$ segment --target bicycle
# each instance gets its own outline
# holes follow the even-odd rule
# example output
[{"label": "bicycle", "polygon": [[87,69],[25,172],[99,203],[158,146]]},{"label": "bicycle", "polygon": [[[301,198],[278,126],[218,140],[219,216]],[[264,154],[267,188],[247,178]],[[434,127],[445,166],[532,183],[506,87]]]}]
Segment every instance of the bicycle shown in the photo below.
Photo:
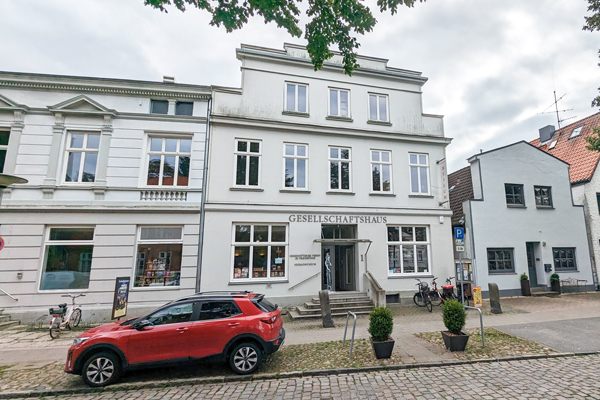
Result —
[{"label": "bicycle", "polygon": [[415,285],[417,285],[419,291],[413,296],[413,300],[416,305],[420,307],[426,307],[429,312],[432,312],[433,307],[432,302],[430,296],[430,290],[428,284],[425,282],[423,282],[419,279],[415,279],[419,282]]},{"label": "bicycle", "polygon": [[70,297],[72,300],[72,305],[67,307],[67,303],[59,304],[57,308],[49,308],[49,314],[53,316],[49,326],[49,333],[51,338],[54,339],[59,337],[63,329],[69,329],[76,328],[79,324],[81,320],[82,314],[81,308],[74,302],[76,298],[85,296],[85,294],[72,295],[68,294],[60,297]]},{"label": "bicycle", "polygon": [[439,293],[436,280],[439,279],[436,277],[432,279],[430,293],[429,292],[431,302],[433,306],[440,306],[444,301],[443,295]]},{"label": "bicycle", "polygon": [[441,297],[442,301],[442,303],[446,301],[447,300],[455,300],[460,301],[457,297],[454,292],[454,285],[452,285],[452,281],[453,277],[451,277],[446,279],[446,285],[442,286],[442,290],[443,290]]}]

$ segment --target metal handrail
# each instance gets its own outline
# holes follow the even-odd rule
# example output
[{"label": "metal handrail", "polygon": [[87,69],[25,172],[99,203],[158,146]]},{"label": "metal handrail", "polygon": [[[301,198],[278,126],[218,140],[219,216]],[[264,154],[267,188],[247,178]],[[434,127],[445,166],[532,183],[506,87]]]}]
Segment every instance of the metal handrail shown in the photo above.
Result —
[{"label": "metal handrail", "polygon": [[17,301],[19,300],[4,290],[0,288],[0,292],[2,292],[9,297],[15,301]]},{"label": "metal handrail", "polygon": [[315,274],[294,285],[289,288],[288,289],[288,290],[292,290],[296,287],[305,282],[321,274],[321,271],[320,271]]},{"label": "metal handrail", "polygon": [[482,339],[482,345],[483,349],[485,347],[484,330],[483,326],[482,313],[481,309],[474,307],[462,305],[466,309],[473,309],[478,311],[480,316],[481,335]]},{"label": "metal handrail", "polygon": [[354,323],[351,340],[349,353],[350,357],[352,355],[353,345],[355,333],[357,318],[356,314],[348,310],[346,324],[344,334],[343,343],[343,347],[345,346],[346,336],[348,325],[349,317],[351,314],[354,318]]}]

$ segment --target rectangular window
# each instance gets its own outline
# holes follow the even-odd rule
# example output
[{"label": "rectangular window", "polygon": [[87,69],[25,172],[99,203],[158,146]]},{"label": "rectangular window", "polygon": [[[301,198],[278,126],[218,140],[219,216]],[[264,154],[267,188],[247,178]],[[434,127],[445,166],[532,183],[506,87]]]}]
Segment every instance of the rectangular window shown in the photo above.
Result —
[{"label": "rectangular window", "polygon": [[168,105],[169,105],[168,101],[164,100],[151,100],[151,110],[150,112],[154,114],[168,114]]},{"label": "rectangular window", "polygon": [[391,179],[392,169],[391,152],[389,151],[371,150],[371,161],[372,183],[372,192],[385,192],[390,193],[392,190]]},{"label": "rectangular window", "polygon": [[600,193],[598,193],[596,194],[597,198],[597,202],[599,214],[600,214]]},{"label": "rectangular window", "polygon": [[135,270],[134,287],[153,287],[176,286],[180,286],[180,280],[182,257],[183,238],[182,233],[182,227],[140,227],[138,233],[137,253]]},{"label": "rectangular window", "polygon": [[8,148],[10,134],[10,130],[0,130],[0,173],[4,173],[4,168],[6,156]]},{"label": "rectangular window", "polygon": [[193,114],[193,102],[179,102],[179,100],[176,104],[175,113],[177,115],[183,115],[192,116]]},{"label": "rectangular window", "polygon": [[505,184],[505,188],[506,202],[507,205],[515,205],[524,206],[523,185],[519,184]]},{"label": "rectangular window", "polygon": [[350,185],[351,179],[351,151],[349,148],[329,147],[329,154],[330,176],[330,190],[341,190],[350,191],[351,189]]},{"label": "rectangular window", "polygon": [[286,83],[285,102],[285,109],[286,111],[302,113],[308,113],[308,87],[307,85],[292,83]]},{"label": "rectangular window", "polygon": [[147,185],[152,186],[188,186],[192,142],[191,138],[162,137],[149,137],[150,147],[148,154],[148,162]]},{"label": "rectangular window", "polygon": [[349,109],[350,111],[350,93],[348,90],[336,89],[329,89],[329,115],[331,116],[350,117]]},{"label": "rectangular window", "polygon": [[513,254],[513,248],[487,248],[488,266],[488,270],[490,274],[494,273],[498,273],[515,272]]},{"label": "rectangular window", "polygon": [[536,205],[538,207],[553,207],[551,191],[551,187],[543,186],[534,186],[534,190]]},{"label": "rectangular window", "polygon": [[430,244],[427,226],[387,226],[388,258],[388,273],[390,276],[406,274],[422,274],[430,272],[429,258]]},{"label": "rectangular window", "polygon": [[286,269],[287,261],[287,225],[247,225],[234,225],[233,240],[233,274],[232,278],[234,281],[243,280],[284,280],[287,275]]},{"label": "rectangular window", "polygon": [[553,255],[555,271],[573,271],[577,270],[575,252],[575,248],[553,248]]},{"label": "rectangular window", "polygon": [[70,132],[67,139],[66,153],[65,178],[65,182],[89,183],[95,181],[96,169],[100,139],[100,134],[96,133]]},{"label": "rectangular window", "polygon": [[410,183],[411,181],[411,194],[423,195],[427,195],[430,193],[429,188],[429,173],[428,154],[417,154],[409,153]]},{"label": "rectangular window", "polygon": [[573,130],[569,138],[570,139],[579,136],[582,130],[583,126],[584,125],[582,125],[573,129]]},{"label": "rectangular window", "polygon": [[235,154],[236,164],[235,172],[236,170],[235,183],[236,186],[250,186],[259,187],[261,147],[261,141],[239,140],[239,138],[236,142]]},{"label": "rectangular window", "polygon": [[373,94],[369,94],[369,120],[373,121],[388,122],[388,95]]},{"label": "rectangular window", "polygon": [[307,150],[308,146],[303,144],[290,144],[284,143],[284,170],[285,174],[284,179],[284,188],[307,189],[307,177],[308,157]]},{"label": "rectangular window", "polygon": [[59,290],[88,289],[92,261],[94,232],[94,227],[77,228],[73,227],[58,227],[48,229],[45,246],[45,251],[40,284],[40,290]]}]

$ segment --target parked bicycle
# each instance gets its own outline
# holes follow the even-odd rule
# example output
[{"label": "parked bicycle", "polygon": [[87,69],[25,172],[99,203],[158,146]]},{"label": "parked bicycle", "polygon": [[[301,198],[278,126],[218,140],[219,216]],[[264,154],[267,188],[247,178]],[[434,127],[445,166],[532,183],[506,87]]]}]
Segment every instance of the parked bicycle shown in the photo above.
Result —
[{"label": "parked bicycle", "polygon": [[[446,285],[442,287],[443,291],[442,295],[443,301],[451,299],[456,300],[462,303],[462,298],[460,289],[460,286],[457,286],[457,292],[455,295],[454,289],[454,285],[452,285],[452,279],[456,279],[453,277],[449,277],[451,278],[446,279]],[[464,300],[464,304],[468,306],[469,304],[469,299],[467,295],[465,295]]]},{"label": "parked bicycle", "polygon": [[441,305],[444,301],[443,294],[442,294],[438,291],[437,284],[436,280],[439,278],[435,277],[434,277],[431,282],[431,286],[429,296],[433,306],[437,306]]},{"label": "parked bicycle", "polygon": [[423,282],[419,279],[415,279],[419,282],[416,284],[418,287],[418,292],[413,296],[413,300],[416,305],[420,307],[426,307],[429,312],[432,312],[433,306],[430,296],[430,289],[427,283]]},{"label": "parked bicycle", "polygon": [[53,319],[50,321],[49,332],[52,339],[58,338],[60,335],[62,330],[76,328],[79,324],[81,320],[82,314],[81,308],[74,302],[76,298],[85,296],[85,294],[72,295],[68,294],[60,297],[68,297],[72,299],[72,305],[68,306],[67,303],[60,304],[57,308],[50,308],[49,312]]}]

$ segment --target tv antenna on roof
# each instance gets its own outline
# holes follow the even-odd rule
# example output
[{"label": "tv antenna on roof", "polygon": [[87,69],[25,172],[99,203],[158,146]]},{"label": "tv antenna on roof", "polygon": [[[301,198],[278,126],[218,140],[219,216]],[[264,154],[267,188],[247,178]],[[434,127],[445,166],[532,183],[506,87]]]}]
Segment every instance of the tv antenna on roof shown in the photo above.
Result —
[{"label": "tv antenna on roof", "polygon": [[[558,128],[559,130],[561,127],[561,122],[571,119],[576,118],[576,116],[560,119],[559,114],[559,112],[563,112],[572,111],[573,109],[558,110],[558,103],[562,98],[566,96],[566,94],[561,95],[557,100],[556,93],[556,91],[554,91],[554,103],[547,107],[543,112],[537,114],[543,114],[556,113]],[[555,107],[555,111],[547,111],[553,106]]]}]

